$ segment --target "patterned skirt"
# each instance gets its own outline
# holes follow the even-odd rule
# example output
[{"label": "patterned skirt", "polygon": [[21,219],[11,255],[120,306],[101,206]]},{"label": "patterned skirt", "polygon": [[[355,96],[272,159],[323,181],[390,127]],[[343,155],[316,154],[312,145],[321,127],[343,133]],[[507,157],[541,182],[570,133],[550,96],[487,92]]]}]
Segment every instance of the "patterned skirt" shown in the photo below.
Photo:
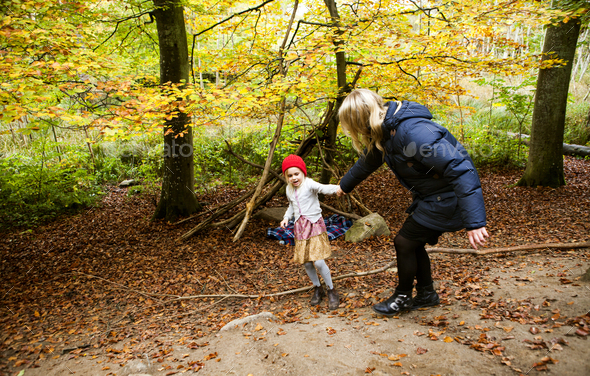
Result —
[{"label": "patterned skirt", "polygon": [[293,261],[302,264],[306,262],[326,259],[331,256],[331,248],[324,220],[321,217],[317,222],[313,223],[303,215],[296,222],[294,227],[295,241],[294,254]]}]

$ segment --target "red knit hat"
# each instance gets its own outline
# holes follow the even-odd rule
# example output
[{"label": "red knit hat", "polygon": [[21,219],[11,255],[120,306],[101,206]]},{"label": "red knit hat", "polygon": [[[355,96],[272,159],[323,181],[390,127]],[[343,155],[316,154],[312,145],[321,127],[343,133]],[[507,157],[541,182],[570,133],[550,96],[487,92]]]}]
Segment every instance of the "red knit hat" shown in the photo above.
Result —
[{"label": "red knit hat", "polygon": [[306,176],[307,176],[307,172],[305,163],[303,159],[299,156],[291,154],[284,159],[282,163],[282,170],[283,174],[284,174],[286,170],[292,167],[296,167],[300,169],[304,174]]}]

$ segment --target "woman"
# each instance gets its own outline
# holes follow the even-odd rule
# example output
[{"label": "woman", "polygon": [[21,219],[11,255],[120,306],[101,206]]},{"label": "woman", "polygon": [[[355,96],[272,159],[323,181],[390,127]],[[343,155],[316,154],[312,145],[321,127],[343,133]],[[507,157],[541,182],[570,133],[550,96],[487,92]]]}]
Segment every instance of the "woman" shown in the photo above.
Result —
[{"label": "woman", "polygon": [[[354,188],[385,162],[392,170],[400,182],[413,196],[413,202],[406,211],[409,215],[394,240],[397,258],[399,283],[391,297],[373,307],[374,311],[385,316],[393,316],[403,311],[440,304],[438,294],[434,290],[429,257],[425,249],[426,243],[434,245],[443,232],[457,231],[466,227],[470,243],[476,250],[478,245],[484,245],[487,237],[485,207],[479,178],[473,163],[466,150],[447,129],[432,121],[432,115],[425,106],[409,101],[384,103],[379,95],[367,89],[357,89],[346,97],[339,111],[340,121],[345,132],[351,139],[357,151],[363,150],[360,158],[341,180],[339,195],[351,192]],[[417,295],[412,299],[415,278]]]}]

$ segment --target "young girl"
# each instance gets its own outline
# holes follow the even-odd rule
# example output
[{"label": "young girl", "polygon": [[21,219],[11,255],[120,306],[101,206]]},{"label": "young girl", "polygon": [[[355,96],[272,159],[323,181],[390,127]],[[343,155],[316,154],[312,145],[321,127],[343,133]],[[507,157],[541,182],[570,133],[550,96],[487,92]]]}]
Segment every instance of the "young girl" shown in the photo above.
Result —
[{"label": "young girl", "polygon": [[307,177],[306,164],[300,156],[290,155],[282,162],[282,170],[288,185],[286,190],[289,206],[280,225],[284,228],[293,216],[295,221],[294,232],[295,238],[294,261],[303,264],[308,275],[315,287],[310,305],[318,305],[325,294],[318,277],[318,270],[328,288],[327,292],[329,309],[337,309],[339,305],[339,297],[332,283],[330,271],[324,260],[331,255],[331,249],[324,221],[322,217],[318,194],[335,194],[340,189],[339,185],[323,185]]},{"label": "young girl", "polygon": [[[394,316],[402,311],[439,304],[439,298],[433,286],[429,256],[425,249],[425,244],[436,244],[442,232],[455,231],[466,228],[470,243],[475,249],[486,242],[486,215],[480,181],[472,160],[465,149],[447,129],[432,121],[432,115],[424,105],[409,101],[384,103],[379,95],[367,89],[356,89],[346,97],[339,111],[341,125],[359,152],[364,148],[361,157],[341,180],[338,196],[349,192],[385,162],[394,173],[400,182],[413,196],[413,202],[407,210],[408,217],[394,240],[397,259],[399,283],[391,297],[373,307],[374,311],[385,316]],[[417,295],[413,298],[414,277],[416,282]]]}]

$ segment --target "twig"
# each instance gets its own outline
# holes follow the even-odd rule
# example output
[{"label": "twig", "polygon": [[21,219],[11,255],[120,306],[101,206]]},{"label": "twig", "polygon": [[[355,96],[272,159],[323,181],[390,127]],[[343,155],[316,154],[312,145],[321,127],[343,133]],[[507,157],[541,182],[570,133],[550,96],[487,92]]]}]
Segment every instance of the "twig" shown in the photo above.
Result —
[{"label": "twig", "polygon": [[[459,249],[439,248],[429,248],[426,252],[433,253],[437,252],[444,253],[457,253],[483,255],[504,252],[523,251],[525,250],[559,248],[563,249],[572,248],[583,248],[590,247],[590,242],[579,242],[575,243],[554,243],[518,246],[512,247],[496,248],[484,250]],[[162,304],[172,303],[177,301],[204,298],[238,298],[257,299],[261,298],[286,295],[301,292],[308,291],[314,286],[308,286],[299,288],[271,294],[252,295],[240,294],[220,294],[200,295],[186,296],[180,297],[163,302]],[[396,265],[397,260],[394,260],[383,267],[365,272],[355,272],[333,277],[333,281],[349,278],[360,277],[381,273]]]},{"label": "twig", "polygon": [[228,299],[230,297],[226,296],[204,307],[199,308],[191,311],[179,314],[172,316],[166,316],[166,319],[172,319],[174,318],[192,314],[209,308],[219,303],[224,300]]},{"label": "twig", "polygon": [[[355,203],[360,209],[368,215],[372,214],[373,212],[364,205],[360,200],[360,194],[358,200],[355,196],[355,190],[348,195]],[[358,195],[357,191],[356,194]]]},{"label": "twig", "polygon": [[133,289],[127,286],[108,280],[104,278],[93,275],[92,275],[77,271],[75,271],[71,273],[82,275],[88,277],[99,279],[109,283],[113,284],[122,289],[125,289],[139,294],[148,297],[157,297],[155,296],[164,297],[178,297],[178,295],[163,294],[155,293],[149,293],[138,290]]},{"label": "twig", "polygon": [[333,281],[347,278],[364,276],[381,273],[396,265],[397,261],[396,259],[385,266],[381,268],[373,270],[362,272],[357,272],[346,274],[332,278]]},{"label": "twig", "polygon": [[231,291],[235,293],[235,290],[232,289],[227,282],[223,276],[215,269],[215,271],[221,278],[230,291]]},{"label": "twig", "polygon": [[590,242],[579,242],[575,243],[553,243],[539,244],[523,245],[510,247],[494,248],[477,250],[471,249],[436,248],[430,248],[426,249],[427,252],[432,253],[468,254],[483,255],[497,253],[511,252],[528,251],[547,248],[547,249],[554,248],[560,249],[577,248],[585,248],[590,247]]},{"label": "twig", "polygon": [[[204,298],[215,298],[219,297],[230,298],[242,298],[257,299],[267,297],[281,296],[301,292],[309,291],[314,285],[299,288],[276,293],[260,295],[231,294],[221,294],[197,295],[180,297],[161,303],[164,304],[185,300]],[[350,273],[332,278],[333,281],[354,277],[360,277],[380,273],[385,271],[395,265],[396,261],[394,261],[381,268],[363,272],[358,272]]]},{"label": "twig", "polygon": [[256,10],[258,10],[274,0],[267,0],[262,3],[254,7],[235,13],[216,23],[206,28],[195,34],[192,35],[197,36],[198,36],[210,30],[211,30],[217,26],[222,24],[226,22],[239,15],[250,12]]}]

